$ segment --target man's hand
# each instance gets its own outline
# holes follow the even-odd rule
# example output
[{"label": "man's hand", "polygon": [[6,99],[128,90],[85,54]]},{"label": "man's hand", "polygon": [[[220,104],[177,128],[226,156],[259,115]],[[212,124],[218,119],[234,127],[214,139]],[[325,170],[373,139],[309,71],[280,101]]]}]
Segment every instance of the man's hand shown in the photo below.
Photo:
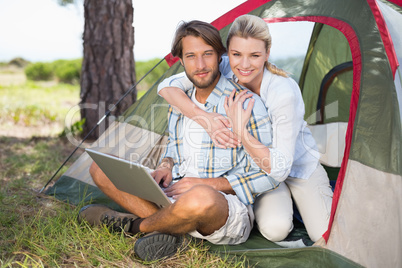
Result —
[{"label": "man's hand", "polygon": [[194,177],[184,177],[166,189],[164,190],[167,196],[172,197],[176,199],[182,194],[190,189],[196,185],[201,184],[206,184],[202,181],[205,179],[202,179]]},{"label": "man's hand", "polygon": [[223,177],[213,178],[206,178],[188,177],[184,177],[166,189],[165,190],[166,195],[175,199],[177,199],[180,195],[197,185],[208,185],[218,191],[221,191],[227,194],[235,194],[235,193],[227,179]]},{"label": "man's hand", "polygon": [[162,159],[161,164],[150,174],[159,185],[162,181],[163,183],[163,187],[168,187],[169,185],[172,181],[172,176],[173,160],[170,158],[166,158]]},{"label": "man's hand", "polygon": [[151,175],[158,184],[159,184],[162,182],[163,182],[163,186],[166,187],[171,183],[172,179],[172,172],[170,169],[166,168],[158,168],[152,172]]}]

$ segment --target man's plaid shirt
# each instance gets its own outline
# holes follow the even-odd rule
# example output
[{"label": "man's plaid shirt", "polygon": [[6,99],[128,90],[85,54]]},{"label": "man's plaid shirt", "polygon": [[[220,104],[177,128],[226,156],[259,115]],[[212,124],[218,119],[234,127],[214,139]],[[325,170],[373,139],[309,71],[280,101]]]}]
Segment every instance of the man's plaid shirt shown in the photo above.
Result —
[{"label": "man's plaid shirt", "polygon": [[[255,196],[263,192],[274,189],[280,184],[263,171],[258,166],[242,147],[223,149],[216,147],[205,130],[204,131],[201,149],[202,161],[198,161],[198,170],[200,178],[210,178],[225,177],[230,183],[240,201],[247,205],[254,203]],[[174,160],[173,177],[179,177],[186,174],[179,174],[179,167],[183,162],[183,122],[184,116],[170,106],[168,114],[169,123],[168,124],[169,135],[168,144],[165,153],[162,158],[170,157]],[[258,96],[254,95],[255,102],[247,128],[253,136],[266,146],[270,146],[272,142],[272,132],[270,119],[267,113],[265,106]],[[238,93],[245,89],[239,85],[221,75],[219,82],[209,96],[205,105],[207,112],[214,112],[226,116],[224,105],[225,96],[229,96],[231,92],[235,87]],[[193,94],[194,88],[186,92],[189,97]],[[244,107],[247,107],[249,99],[245,102]]]}]

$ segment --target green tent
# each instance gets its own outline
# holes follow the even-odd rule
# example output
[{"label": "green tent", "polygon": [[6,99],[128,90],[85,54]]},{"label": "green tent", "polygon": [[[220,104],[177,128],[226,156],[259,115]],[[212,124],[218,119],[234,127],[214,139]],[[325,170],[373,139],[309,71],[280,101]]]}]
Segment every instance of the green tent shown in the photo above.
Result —
[{"label": "green tent", "polygon": [[[402,24],[401,0],[368,0],[249,0],[212,22],[225,40],[229,28],[234,19],[240,15],[249,13],[263,18],[269,23],[296,21],[315,22],[299,83],[306,107],[306,119],[318,144],[322,162],[336,182],[330,224],[322,239],[312,246],[296,248],[283,248],[266,240],[255,230],[248,242],[238,246],[212,246],[211,250],[235,256],[246,256],[250,264],[263,267],[354,267],[362,265],[368,267],[402,267],[402,191],[401,122],[402,106],[401,72],[398,63],[402,61],[402,33],[399,28]],[[166,141],[167,113],[168,104],[156,94],[156,86],[162,79],[183,70],[175,59],[168,55],[165,59],[171,67],[139,102],[135,103],[107,129],[91,147],[103,152],[111,153],[153,168],[157,165]],[[118,208],[96,188],[88,172],[91,159],[84,152],[57,181],[46,192],[75,205],[82,201],[104,203]],[[293,235],[303,237],[303,225]]]}]

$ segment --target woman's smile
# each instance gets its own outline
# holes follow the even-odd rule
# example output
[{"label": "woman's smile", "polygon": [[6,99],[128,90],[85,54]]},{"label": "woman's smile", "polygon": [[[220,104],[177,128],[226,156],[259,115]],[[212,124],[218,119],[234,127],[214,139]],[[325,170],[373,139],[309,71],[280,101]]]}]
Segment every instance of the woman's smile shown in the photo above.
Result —
[{"label": "woman's smile", "polygon": [[236,36],[233,36],[230,42],[228,51],[229,59],[230,64],[235,76],[239,79],[240,84],[246,87],[254,92],[259,92],[259,88],[261,83],[266,62],[267,62],[269,55],[268,51],[266,50],[265,43],[261,40],[249,37],[250,38],[244,38]]},{"label": "woman's smile", "polygon": [[246,70],[238,69],[239,73],[243,76],[249,76],[252,72],[254,70]]}]

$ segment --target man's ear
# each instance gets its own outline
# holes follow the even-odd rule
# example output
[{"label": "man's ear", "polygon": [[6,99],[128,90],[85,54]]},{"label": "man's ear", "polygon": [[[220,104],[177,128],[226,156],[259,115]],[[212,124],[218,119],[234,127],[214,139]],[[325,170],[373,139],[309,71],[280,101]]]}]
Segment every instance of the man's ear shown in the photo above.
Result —
[{"label": "man's ear", "polygon": [[179,59],[181,64],[184,68],[184,64],[182,59],[180,57]]}]

